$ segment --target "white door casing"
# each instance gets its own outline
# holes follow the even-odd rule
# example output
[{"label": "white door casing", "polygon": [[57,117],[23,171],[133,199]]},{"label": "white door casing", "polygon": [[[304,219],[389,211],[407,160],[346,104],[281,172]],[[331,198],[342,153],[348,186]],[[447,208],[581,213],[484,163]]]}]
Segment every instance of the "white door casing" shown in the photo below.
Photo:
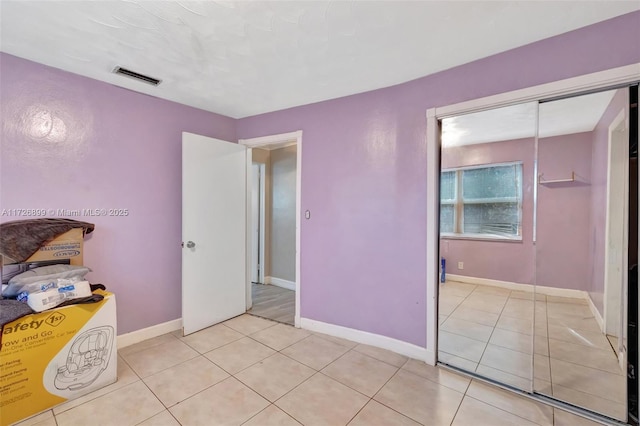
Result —
[{"label": "white door casing", "polygon": [[[295,310],[294,323],[295,327],[299,328],[301,315],[300,308],[301,288],[300,253],[301,241],[301,194],[302,158],[302,130],[293,132],[239,140],[239,144],[249,147],[248,153],[247,178],[249,181],[252,175],[251,160],[251,148],[268,147],[273,148],[286,146],[295,143],[297,147],[296,168],[296,245],[295,274],[296,278],[295,287]],[[248,310],[251,305],[251,282],[247,283],[247,299],[246,304]],[[247,247],[252,246],[250,231],[247,235]],[[251,201],[250,193],[246,193],[249,204]],[[250,220],[247,220],[247,229],[250,229]],[[247,265],[247,270],[251,267]]]},{"label": "white door casing", "polygon": [[184,246],[182,250],[182,308],[183,334],[187,335],[245,312],[246,306],[245,292],[247,287],[246,263],[246,219],[247,215],[246,146],[184,132],[182,136],[182,236]]},{"label": "white door casing", "polygon": [[[620,111],[609,128],[608,164],[607,179],[607,208],[606,212],[604,276],[605,280],[604,301],[604,325],[606,334],[617,337],[622,337],[622,319],[620,307],[622,304],[627,276],[626,269],[627,238],[626,213],[628,209],[628,158],[629,142],[628,127],[625,120],[625,111]],[[624,339],[619,339],[620,344]]]},{"label": "white door casing", "polygon": [[258,213],[259,215],[259,255],[258,259],[260,267],[258,275],[258,282],[265,284],[265,279],[267,250],[266,239],[266,209],[267,205],[266,188],[266,184],[267,180],[266,175],[266,164],[260,162],[259,167],[260,172],[259,193],[259,198],[260,208]]},{"label": "white door casing", "polygon": [[260,192],[260,183],[261,179],[260,172],[260,165],[256,163],[252,163],[251,192],[251,230],[253,238],[252,237],[251,258],[251,282],[261,282],[259,273],[260,263],[260,211],[261,207]]}]

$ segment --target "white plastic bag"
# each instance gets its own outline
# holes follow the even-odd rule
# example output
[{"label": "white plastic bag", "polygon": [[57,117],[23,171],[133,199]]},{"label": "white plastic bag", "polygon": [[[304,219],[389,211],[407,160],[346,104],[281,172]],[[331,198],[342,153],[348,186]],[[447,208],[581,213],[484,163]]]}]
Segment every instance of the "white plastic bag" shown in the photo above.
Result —
[{"label": "white plastic bag", "polygon": [[55,286],[48,286],[43,290],[29,293],[27,297],[27,303],[34,311],[39,312],[56,307],[64,301],[79,298],[88,297],[92,294],[90,285],[88,281],[84,281],[64,282],[73,280],[59,279]]}]

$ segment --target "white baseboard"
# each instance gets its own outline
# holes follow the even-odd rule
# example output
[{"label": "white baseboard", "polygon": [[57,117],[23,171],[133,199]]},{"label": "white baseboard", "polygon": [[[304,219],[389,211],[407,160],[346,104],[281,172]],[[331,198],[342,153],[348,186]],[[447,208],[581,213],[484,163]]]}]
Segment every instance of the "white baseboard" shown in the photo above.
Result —
[{"label": "white baseboard", "polygon": [[180,318],[175,320],[170,321],[117,336],[117,344],[119,350],[123,348],[148,339],[182,329],[182,319]]},{"label": "white baseboard", "polygon": [[276,277],[266,276],[265,279],[265,284],[269,284],[295,291],[296,289],[296,283],[294,282],[282,279]]},{"label": "white baseboard", "polygon": [[589,297],[588,293],[586,298],[588,302],[588,305],[592,314],[593,314],[599,327],[602,332],[606,334],[605,332],[604,321],[602,316],[593,302],[590,296]]},{"label": "white baseboard", "polygon": [[425,348],[409,343],[388,337],[363,331],[322,322],[306,318],[301,318],[300,322],[301,328],[316,332],[321,333],[388,350],[415,359],[430,363],[435,365],[435,354]]},{"label": "white baseboard", "polygon": [[533,287],[535,287],[535,293],[553,296],[574,298],[583,299],[589,299],[588,294],[586,291],[581,290],[558,288],[527,284],[509,282],[489,279],[450,274],[446,274],[446,280],[472,284],[491,286],[520,291],[533,292]]}]

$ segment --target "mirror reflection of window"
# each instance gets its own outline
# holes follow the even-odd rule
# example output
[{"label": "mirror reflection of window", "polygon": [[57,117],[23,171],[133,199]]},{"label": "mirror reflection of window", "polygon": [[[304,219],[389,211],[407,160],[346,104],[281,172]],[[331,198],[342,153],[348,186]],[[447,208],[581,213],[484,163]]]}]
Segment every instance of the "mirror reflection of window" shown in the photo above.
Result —
[{"label": "mirror reflection of window", "polygon": [[440,230],[441,234],[453,234],[456,230],[456,217],[455,213],[457,205],[457,172],[453,171],[441,171],[440,196]]},{"label": "mirror reflection of window", "polygon": [[488,165],[450,170],[444,170],[441,174],[441,203],[440,230],[442,234],[450,236],[471,236],[512,238],[521,236],[522,176],[522,166],[520,162],[510,164]]}]

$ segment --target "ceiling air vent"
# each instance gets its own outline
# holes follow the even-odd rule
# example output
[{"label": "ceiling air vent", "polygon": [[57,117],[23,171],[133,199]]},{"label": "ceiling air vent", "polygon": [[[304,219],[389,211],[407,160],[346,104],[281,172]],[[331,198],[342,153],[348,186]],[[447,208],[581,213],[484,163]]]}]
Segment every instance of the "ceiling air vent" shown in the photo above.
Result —
[{"label": "ceiling air vent", "polygon": [[113,71],[113,73],[123,75],[136,80],[144,82],[151,85],[156,86],[160,84],[162,80],[138,73],[122,67],[116,66]]}]

